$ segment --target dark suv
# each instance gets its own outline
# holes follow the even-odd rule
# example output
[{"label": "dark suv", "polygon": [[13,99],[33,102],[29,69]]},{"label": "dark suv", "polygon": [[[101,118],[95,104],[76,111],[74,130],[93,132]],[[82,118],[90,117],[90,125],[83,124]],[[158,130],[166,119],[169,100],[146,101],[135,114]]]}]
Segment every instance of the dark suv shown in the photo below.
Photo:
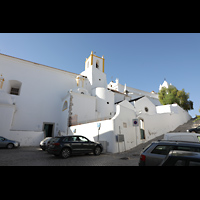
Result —
[{"label": "dark suv", "polygon": [[103,146],[100,143],[91,141],[85,137],[80,135],[74,135],[72,136],[68,136],[56,137],[51,139],[50,144],[47,150],[48,153],[53,154],[56,156],[60,156],[63,158],[68,158],[71,154],[90,153],[94,153],[94,155],[100,155],[103,150]]},{"label": "dark suv", "polygon": [[200,144],[198,143],[187,142],[175,141],[170,141],[158,140],[160,141],[155,141],[150,144],[150,145],[146,147],[140,155],[139,166],[157,166],[164,160],[171,150],[178,150],[196,152],[200,152]]}]

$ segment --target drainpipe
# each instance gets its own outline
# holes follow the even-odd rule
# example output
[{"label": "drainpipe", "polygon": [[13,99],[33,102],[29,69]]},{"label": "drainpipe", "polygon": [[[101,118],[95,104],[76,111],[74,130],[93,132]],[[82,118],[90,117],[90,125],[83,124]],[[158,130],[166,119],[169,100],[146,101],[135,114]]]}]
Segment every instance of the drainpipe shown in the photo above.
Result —
[{"label": "drainpipe", "polygon": [[120,154],[120,152],[119,139],[119,137],[120,133],[121,135],[121,127],[119,125],[119,129],[118,140],[118,150]]},{"label": "drainpipe", "polygon": [[72,91],[71,89],[70,92],[70,98],[69,107],[68,116],[68,120],[67,133],[68,136],[68,129],[71,125],[71,121],[72,109],[72,104],[73,106],[72,101],[73,97],[71,93]]}]

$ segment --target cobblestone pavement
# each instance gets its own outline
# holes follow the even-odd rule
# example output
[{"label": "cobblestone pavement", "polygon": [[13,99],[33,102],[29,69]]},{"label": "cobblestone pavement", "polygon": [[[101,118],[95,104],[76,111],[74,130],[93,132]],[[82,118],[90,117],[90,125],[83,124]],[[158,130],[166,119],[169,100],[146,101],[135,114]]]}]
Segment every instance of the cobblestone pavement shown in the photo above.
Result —
[{"label": "cobblestone pavement", "polygon": [[[99,156],[94,156],[93,154],[85,155],[80,155],[72,156],[67,159],[63,159],[49,154],[47,152],[43,151],[38,147],[22,147],[15,149],[0,149],[0,166],[138,166],[139,156],[142,149],[148,145],[151,141],[140,145],[132,149],[125,152],[112,154],[110,153],[102,154]],[[161,139],[163,137],[161,136],[153,140]]]},{"label": "cobblestone pavement", "polygon": [[99,156],[94,156],[93,154],[85,155],[76,155],[72,156],[67,159],[63,159],[49,154],[48,153],[41,150],[37,147],[21,147],[17,149],[0,149],[0,166],[137,166],[138,164],[139,155],[131,156],[132,157],[127,157],[127,155],[123,153],[112,154],[106,153],[108,154],[102,154]]}]

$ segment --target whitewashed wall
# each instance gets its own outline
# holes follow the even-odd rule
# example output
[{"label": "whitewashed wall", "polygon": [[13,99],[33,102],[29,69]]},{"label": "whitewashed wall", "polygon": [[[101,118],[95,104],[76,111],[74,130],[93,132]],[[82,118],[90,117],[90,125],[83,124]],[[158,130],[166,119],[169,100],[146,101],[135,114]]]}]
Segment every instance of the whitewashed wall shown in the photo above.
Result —
[{"label": "whitewashed wall", "polygon": [[96,116],[95,116],[96,98],[92,96],[88,95],[81,94],[79,93],[71,92],[72,100],[71,111],[71,115],[73,122],[72,120],[72,125],[78,125],[76,124],[86,123],[92,121],[94,121]]},{"label": "whitewashed wall", "polygon": [[[151,115],[157,114],[156,113],[156,106],[146,97],[144,97],[134,103],[134,107],[135,106],[137,111],[139,112],[137,113],[147,113]],[[147,110],[149,111],[145,111],[145,108],[149,109]]]},{"label": "whitewashed wall", "polygon": [[124,141],[121,142],[115,141],[115,148],[113,149],[115,153],[118,152],[122,152],[130,149],[137,145],[137,137],[139,133],[139,131],[138,127],[134,127],[133,124],[133,119],[136,119],[136,114],[133,106],[126,100],[117,105],[116,108],[116,114],[113,118],[114,122],[114,132],[116,136],[121,134],[124,135]]},{"label": "whitewashed wall", "polygon": [[145,129],[146,141],[150,140],[154,138],[170,131],[172,131],[180,125],[181,125],[187,122],[191,117],[186,113],[174,114],[173,112],[172,114],[166,113],[162,113],[164,114],[150,115],[146,115],[142,114],[141,113],[140,118],[144,119],[145,125]]},{"label": "whitewashed wall", "polygon": [[17,131],[17,130],[30,131],[42,131],[43,126],[43,122],[48,122],[56,124],[54,132],[56,134],[61,127],[60,120],[61,122],[62,103],[62,99],[67,93],[70,88],[76,88],[77,86],[75,79],[77,75],[72,73],[67,72],[38,64],[14,58],[8,56],[0,55],[0,74],[3,74],[5,81],[2,89],[8,93],[10,89],[9,80],[19,80],[22,84],[20,94],[19,96],[14,95],[10,95],[15,103],[16,107],[16,111],[14,117],[11,129]]},{"label": "whitewashed wall", "polygon": [[[76,80],[78,75],[49,67],[0,54],[0,72],[5,79],[3,90],[10,98],[5,106],[3,96],[1,100],[2,102],[0,106],[0,135],[4,136],[8,136],[12,139],[20,140],[21,145],[39,145],[39,141],[44,138],[43,127],[43,123],[54,123],[54,136],[57,136],[59,130],[64,134],[79,134],[84,135],[92,140],[97,141],[99,136],[99,141],[108,141],[107,151],[113,153],[125,151],[143,142],[147,141],[176,128],[190,119],[189,114],[177,105],[163,106],[155,106],[149,99],[145,97],[137,101],[134,106],[126,100],[115,105],[116,100],[123,100],[121,94],[112,92],[107,90],[106,75],[99,69],[89,66],[83,74],[88,77],[78,85]],[[77,123],[84,123],[91,120],[99,120],[100,117],[111,118],[110,120],[98,121],[75,126],[68,128],[68,118],[70,114],[77,115]],[[144,119],[145,132],[146,138],[143,140],[140,139],[140,131],[139,127],[133,127],[132,120],[139,118]],[[9,94],[11,81],[18,81],[22,84],[19,96]],[[84,84],[85,89],[89,89],[87,94],[80,94],[79,88]],[[63,105],[65,101],[72,105],[71,110],[67,109],[63,111]],[[124,88],[117,79],[115,86],[123,93]],[[124,136],[124,141],[117,143],[116,136],[120,134]],[[152,94],[134,89],[135,94],[144,92],[147,96]],[[101,123],[101,127],[98,132],[97,123]],[[150,109],[148,112],[143,111],[146,106]],[[69,92],[73,88],[71,101]],[[97,57],[93,60],[95,66],[96,62]],[[153,99],[157,95],[152,95]]]},{"label": "whitewashed wall", "polygon": [[[106,120],[102,121],[98,121],[90,123],[79,125],[69,127],[68,134],[71,135],[82,135],[88,138],[89,140],[98,142],[98,134],[99,136],[99,141],[106,141],[108,142],[107,151],[110,152],[116,152],[114,151],[115,147],[115,142],[116,140],[115,135],[113,131],[113,120]],[[100,130],[98,130],[97,124],[100,123],[101,125]]]},{"label": "whitewashed wall", "polygon": [[[75,126],[70,126],[68,134],[74,134],[83,135],[87,137],[93,141],[97,141],[98,136],[98,132],[97,123],[101,123],[101,127],[99,131],[99,141],[108,141],[107,152],[113,153],[122,152],[130,149],[142,143],[144,143],[152,139],[165,133],[173,130],[180,125],[188,121],[192,117],[188,113],[178,106],[177,107],[178,113],[171,113],[151,114],[144,113],[136,114],[136,110],[132,104],[126,100],[116,105],[116,115],[110,120],[99,121],[91,123]],[[138,119],[143,119],[144,121],[145,135],[145,139],[141,139],[140,132],[140,126],[133,126],[133,119]],[[118,142],[115,138],[119,135],[124,135],[124,142]]]},{"label": "whitewashed wall", "polygon": [[41,141],[44,139],[44,132],[42,131],[9,131],[9,132],[6,137],[12,140],[19,141],[21,146],[39,146]]}]

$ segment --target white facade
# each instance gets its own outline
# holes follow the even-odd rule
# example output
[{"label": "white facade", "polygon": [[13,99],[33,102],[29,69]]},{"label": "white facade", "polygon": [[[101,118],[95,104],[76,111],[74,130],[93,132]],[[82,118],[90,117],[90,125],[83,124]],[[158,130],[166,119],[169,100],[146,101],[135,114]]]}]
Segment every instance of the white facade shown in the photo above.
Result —
[{"label": "white facade", "polygon": [[[4,78],[3,86],[1,90],[12,100],[5,105],[0,99],[1,114],[1,118],[6,117],[9,122],[9,125],[4,123],[4,120],[0,119],[0,135],[12,139],[16,139],[20,141],[22,146],[25,145],[38,145],[40,141],[44,138],[44,124],[52,124],[52,135],[56,135],[61,128],[62,99],[67,93],[70,88],[76,87],[76,79],[77,74],[70,73],[65,71],[56,69],[35,63],[12,57],[0,54],[0,74],[2,74]],[[11,94],[11,88],[15,88],[19,89],[18,95]],[[13,110],[11,113],[11,107]]]},{"label": "white facade", "polygon": [[102,141],[107,144],[106,148],[109,153],[122,152],[171,130],[184,123],[190,119],[190,115],[176,104],[164,106],[161,105],[155,92],[148,92],[140,90],[120,84],[118,79],[114,82],[107,83],[106,75],[104,72],[104,57],[98,57],[92,53],[85,61],[85,71],[79,74],[72,73],[43,65],[1,54],[0,57],[0,135],[11,139],[20,141],[22,146],[39,145],[39,143],[44,137],[49,136],[76,134],[80,134],[85,136],[94,141]]}]

